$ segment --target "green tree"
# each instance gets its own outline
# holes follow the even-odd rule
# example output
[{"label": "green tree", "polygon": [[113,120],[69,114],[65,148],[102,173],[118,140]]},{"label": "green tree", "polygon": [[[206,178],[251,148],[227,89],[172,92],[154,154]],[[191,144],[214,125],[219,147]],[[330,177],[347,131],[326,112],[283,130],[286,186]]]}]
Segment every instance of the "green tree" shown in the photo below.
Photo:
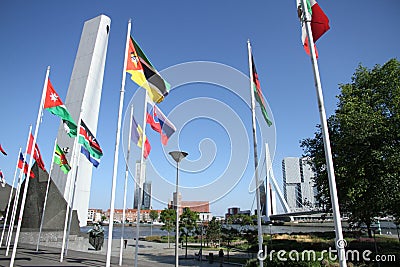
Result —
[{"label": "green tree", "polygon": [[199,220],[199,216],[197,212],[192,211],[188,208],[185,208],[180,216],[179,228],[180,228],[181,235],[185,236],[186,245],[185,252],[185,258],[187,258],[187,244],[188,236],[192,235],[195,231],[197,226],[197,221]]},{"label": "green tree", "polygon": [[207,241],[211,241],[213,243],[217,242],[220,238],[221,234],[221,224],[219,221],[218,222],[214,216],[211,221],[210,220],[206,228],[206,237]]},{"label": "green tree", "polygon": [[222,227],[221,230],[221,238],[222,240],[225,244],[227,248],[227,258],[229,261],[229,254],[231,247],[232,241],[236,239],[239,235],[239,231],[236,228],[232,227]]},{"label": "green tree", "polygon": [[152,234],[152,226],[154,221],[158,219],[159,215],[157,211],[155,210],[150,210],[149,216],[151,220],[151,236]]},{"label": "green tree", "polygon": [[[360,65],[354,74],[351,83],[340,85],[341,91],[337,108],[334,114],[328,120],[328,125],[331,143],[341,212],[350,212],[350,221],[358,225],[365,224],[368,230],[369,236],[372,236],[371,226],[376,217],[390,215],[400,218],[400,198],[400,142],[400,61],[392,59],[382,66],[377,65],[371,70]],[[327,209],[331,208],[322,137],[320,125],[314,137],[303,140],[301,144],[306,155],[312,160],[316,174],[315,180],[319,193],[318,197],[321,204]]]},{"label": "green tree", "polygon": [[161,227],[161,230],[166,230],[168,233],[168,246],[170,249],[170,232],[174,230],[175,229],[176,221],[176,211],[173,209],[165,209],[161,212],[160,216],[160,220],[165,224]]},{"label": "green tree", "polygon": [[150,212],[149,216],[152,221],[153,222],[158,219],[159,215],[157,211],[155,210],[150,210]]}]

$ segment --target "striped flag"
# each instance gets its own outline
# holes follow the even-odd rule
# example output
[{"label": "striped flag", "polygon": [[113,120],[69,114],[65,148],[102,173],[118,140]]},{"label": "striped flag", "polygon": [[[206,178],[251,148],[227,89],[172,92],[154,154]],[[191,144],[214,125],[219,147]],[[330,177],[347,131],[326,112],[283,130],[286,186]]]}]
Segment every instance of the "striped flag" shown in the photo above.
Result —
[{"label": "striped flag", "polygon": [[97,140],[93,134],[91,132],[85,123],[81,119],[79,134],[79,138],[78,143],[82,145],[81,148],[81,153],[85,155],[88,160],[96,167],[98,166],[100,162],[100,158],[102,157],[103,153],[101,148]]},{"label": "striped flag", "polygon": [[163,145],[167,145],[167,143],[169,139],[176,130],[176,128],[174,125],[155,104],[155,103],[151,101],[147,98],[148,103],[149,103],[148,107],[150,107],[146,115],[146,122],[150,125],[153,130],[161,134],[161,141]]},{"label": "striped flag", "polygon": [[35,142],[35,148],[32,155],[32,149],[34,138],[32,134],[31,133],[28,146],[28,150],[27,152],[30,156],[31,154],[35,160],[39,168],[40,168],[44,171],[46,171],[45,167],[44,162],[41,155],[37,142]]},{"label": "striped flag", "polygon": [[0,171],[0,183],[3,188],[5,187],[6,183],[5,179],[1,170]]},{"label": "striped flag", "polygon": [[[306,11],[311,17],[311,29],[314,43],[314,47],[317,40],[326,32],[330,29],[329,23],[329,19],[319,5],[315,0],[306,0],[307,7]],[[298,15],[302,25],[302,40],[303,46],[307,54],[310,55],[310,49],[305,26],[301,5],[301,0],[297,0]],[[316,51],[316,56],[318,57],[317,49]]]},{"label": "striped flag", "polygon": [[[143,140],[142,138],[143,134],[142,128],[137,124],[137,123],[133,116],[132,119],[132,128],[131,139],[138,147],[142,148]],[[144,137],[145,141],[144,154],[144,158],[147,158],[150,152],[151,148],[150,144],[147,137],[145,135]]]},{"label": "striped flag", "polygon": [[[24,174],[27,175],[28,169],[28,163],[25,161],[22,153],[20,153],[20,155],[18,163],[18,167],[19,169],[23,169]],[[32,170],[31,170],[30,174],[30,178],[35,178],[35,176]]]},{"label": "striped flag", "polygon": [[272,121],[269,119],[268,114],[266,109],[266,105],[261,89],[260,84],[253,57],[253,55],[251,55],[251,61],[253,74],[252,76],[253,78],[252,85],[254,92],[255,98],[259,104],[264,118],[268,126],[270,126],[272,125]]}]

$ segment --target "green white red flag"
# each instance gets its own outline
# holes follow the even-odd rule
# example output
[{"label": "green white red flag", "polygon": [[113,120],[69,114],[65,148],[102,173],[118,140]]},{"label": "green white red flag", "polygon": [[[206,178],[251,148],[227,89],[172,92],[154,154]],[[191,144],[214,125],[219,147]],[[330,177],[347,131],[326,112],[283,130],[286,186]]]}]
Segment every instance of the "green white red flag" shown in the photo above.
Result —
[{"label": "green white red flag", "polygon": [[[326,32],[330,29],[329,23],[329,19],[319,5],[315,0],[306,0],[307,9],[306,9],[307,17],[311,17],[311,27],[314,45],[318,39]],[[298,15],[301,22],[302,28],[302,40],[303,46],[307,54],[310,55],[309,41],[307,37],[306,28],[303,16],[302,8],[301,3],[302,0],[297,0],[297,5]],[[317,58],[318,57],[317,50],[316,51]]]}]

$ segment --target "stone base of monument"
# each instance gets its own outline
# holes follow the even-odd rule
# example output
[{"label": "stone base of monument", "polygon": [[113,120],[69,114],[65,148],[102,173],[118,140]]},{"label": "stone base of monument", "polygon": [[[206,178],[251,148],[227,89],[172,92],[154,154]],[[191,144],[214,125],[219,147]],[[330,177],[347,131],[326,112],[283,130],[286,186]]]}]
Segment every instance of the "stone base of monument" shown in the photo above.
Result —
[{"label": "stone base of monument", "polygon": [[[21,232],[29,232],[27,233],[39,232],[42,218],[47,185],[49,177],[48,173],[39,168],[35,162],[32,168],[35,178],[28,178],[29,182],[21,228]],[[47,232],[51,231],[56,232],[64,230],[67,203],[55,184],[50,180],[49,188],[44,216],[42,231]],[[72,235],[80,235],[80,230],[78,217],[76,211],[73,211],[72,215],[70,233]],[[23,193],[26,181],[26,178],[22,183],[17,206],[17,217],[19,216]],[[13,192],[10,210],[12,210],[15,196]],[[8,199],[6,205],[0,205],[0,207],[4,207],[3,215],[7,209]],[[11,216],[8,216],[7,224],[9,225]],[[15,228],[17,225],[17,219],[14,224]]]}]

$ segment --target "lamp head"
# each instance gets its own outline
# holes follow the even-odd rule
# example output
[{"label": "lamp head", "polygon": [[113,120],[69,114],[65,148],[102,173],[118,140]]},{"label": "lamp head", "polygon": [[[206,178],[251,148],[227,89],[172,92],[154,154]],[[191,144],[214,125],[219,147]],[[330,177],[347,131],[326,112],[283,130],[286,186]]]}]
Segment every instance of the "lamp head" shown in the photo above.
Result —
[{"label": "lamp head", "polygon": [[178,163],[189,154],[187,152],[179,151],[173,151],[169,152],[169,153],[174,160]]}]

